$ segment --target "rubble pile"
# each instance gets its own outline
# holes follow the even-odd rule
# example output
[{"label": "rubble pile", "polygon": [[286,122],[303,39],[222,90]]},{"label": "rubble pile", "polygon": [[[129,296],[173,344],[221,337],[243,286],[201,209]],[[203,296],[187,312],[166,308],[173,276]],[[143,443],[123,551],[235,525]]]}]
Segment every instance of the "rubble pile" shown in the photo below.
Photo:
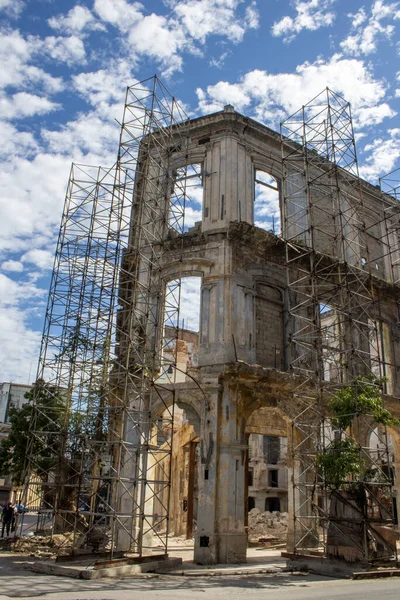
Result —
[{"label": "rubble pile", "polygon": [[272,512],[261,512],[259,509],[255,508],[248,513],[248,537],[249,541],[255,540],[259,540],[263,538],[284,542],[286,541],[288,517],[288,513],[278,512],[280,511]]},{"label": "rubble pile", "polygon": [[70,532],[66,534],[56,534],[52,536],[48,536],[34,535],[17,538],[13,544],[12,551],[29,554],[33,556],[51,557],[66,552],[71,548],[73,540],[73,536]]},{"label": "rubble pile", "polygon": [[73,547],[75,551],[85,546],[94,551],[105,550],[107,547],[108,537],[102,529],[94,526],[86,535],[82,535],[77,539],[72,532],[51,535],[31,535],[15,538],[9,538],[7,549],[38,557],[55,557],[70,554]]}]

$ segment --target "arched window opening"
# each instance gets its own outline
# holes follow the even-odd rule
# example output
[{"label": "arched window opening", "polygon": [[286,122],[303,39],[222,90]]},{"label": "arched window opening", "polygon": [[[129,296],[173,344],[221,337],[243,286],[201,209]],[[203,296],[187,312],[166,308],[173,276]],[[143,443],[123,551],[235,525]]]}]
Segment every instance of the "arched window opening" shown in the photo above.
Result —
[{"label": "arched window opening", "polygon": [[255,169],[255,193],[254,216],[254,222],[255,226],[259,227],[276,235],[281,235],[280,197],[278,181],[268,173],[264,171]]},{"label": "arched window opening", "polygon": [[177,169],[174,176],[174,186],[170,201],[170,226],[180,234],[185,232],[202,220],[203,192],[203,170],[201,162],[184,166]]},{"label": "arched window opening", "polygon": [[201,277],[197,276],[190,276],[170,281],[166,284],[163,321],[162,363],[157,383],[178,383],[188,380],[187,373],[190,368],[197,366],[198,360],[200,309]]}]

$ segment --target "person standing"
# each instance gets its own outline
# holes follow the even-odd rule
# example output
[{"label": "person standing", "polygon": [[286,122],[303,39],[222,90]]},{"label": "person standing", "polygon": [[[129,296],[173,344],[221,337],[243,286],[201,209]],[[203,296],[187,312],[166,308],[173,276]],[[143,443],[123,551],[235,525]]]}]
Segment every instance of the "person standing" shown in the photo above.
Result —
[{"label": "person standing", "polygon": [[4,505],[2,513],[2,533],[1,537],[4,537],[4,530],[6,530],[6,535],[8,536],[10,532],[10,528],[14,517],[14,509],[10,502],[9,502]]}]

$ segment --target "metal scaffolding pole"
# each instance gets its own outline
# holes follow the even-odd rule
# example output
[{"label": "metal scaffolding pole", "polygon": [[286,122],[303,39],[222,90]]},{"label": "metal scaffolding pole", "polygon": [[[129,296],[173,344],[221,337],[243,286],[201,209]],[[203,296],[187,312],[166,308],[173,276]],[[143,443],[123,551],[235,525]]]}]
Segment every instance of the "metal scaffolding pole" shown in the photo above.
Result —
[{"label": "metal scaffolding pole", "polygon": [[[292,546],[295,554],[317,547],[327,555],[335,555],[333,539],[346,538],[343,544],[350,547],[353,559],[371,561],[374,557],[369,540],[378,538],[384,548],[379,557],[394,558],[396,548],[381,538],[372,524],[382,503],[377,496],[382,495],[391,499],[391,482],[385,427],[376,434],[385,449],[386,467],[369,449],[371,434],[376,428],[370,415],[366,417],[354,414],[354,425],[349,430],[336,427],[329,410],[329,403],[342,388],[355,385],[358,378],[374,376],[378,379],[387,376],[380,306],[380,289],[385,278],[385,269],[381,254],[379,219],[364,199],[368,193],[359,177],[350,106],[344,99],[327,88],[281,124],[283,176],[283,213],[290,323],[290,369],[296,375],[293,386],[292,477],[293,535]],[[349,439],[357,445],[360,462],[371,463],[379,474],[380,487],[365,475],[362,483],[371,507],[361,512],[353,509],[353,516],[361,529],[358,537],[351,529],[346,531],[349,517],[333,515],[335,498],[317,465],[318,457],[333,449],[337,439]],[[392,507],[380,511],[382,524],[393,526]],[[350,480],[343,485],[349,492],[355,482]]]},{"label": "metal scaffolding pole", "polygon": [[[27,505],[39,509],[37,528],[52,535],[61,534],[60,553],[78,553],[85,549],[146,554],[156,545],[161,553],[167,553],[171,456],[174,425],[174,359],[169,347],[172,334],[178,340],[181,282],[181,274],[178,268],[172,281],[163,278],[163,247],[173,239],[178,265],[182,246],[181,239],[186,229],[184,220],[188,173],[186,115],[156,76],[127,88],[117,163],[111,170],[73,164],[66,196],[48,302],[35,392],[24,497]],[[166,385],[164,373],[173,370]]]}]

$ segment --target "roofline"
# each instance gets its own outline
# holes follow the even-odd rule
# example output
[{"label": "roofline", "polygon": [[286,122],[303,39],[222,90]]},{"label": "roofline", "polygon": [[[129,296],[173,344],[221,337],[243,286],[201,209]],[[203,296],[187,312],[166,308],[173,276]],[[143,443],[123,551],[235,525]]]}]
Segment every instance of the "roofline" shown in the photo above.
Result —
[{"label": "roofline", "polygon": [[[215,120],[216,117],[231,116],[239,117],[247,126],[251,125],[255,129],[266,133],[280,142],[282,139],[287,141],[288,144],[295,145],[301,147],[301,145],[280,134],[280,133],[261,123],[252,118],[242,114],[237,111],[232,107],[231,111],[226,109],[184,121],[176,125],[176,127],[194,124],[201,125],[203,120],[205,125],[208,120]],[[371,183],[359,176],[358,177],[345,169],[339,165],[337,165],[339,169],[345,172],[349,176],[359,180],[373,195],[379,194],[381,198],[389,203],[396,202],[396,198],[386,193],[382,192],[379,185]],[[332,161],[323,158],[323,156],[319,155],[329,165],[333,165]]]}]

